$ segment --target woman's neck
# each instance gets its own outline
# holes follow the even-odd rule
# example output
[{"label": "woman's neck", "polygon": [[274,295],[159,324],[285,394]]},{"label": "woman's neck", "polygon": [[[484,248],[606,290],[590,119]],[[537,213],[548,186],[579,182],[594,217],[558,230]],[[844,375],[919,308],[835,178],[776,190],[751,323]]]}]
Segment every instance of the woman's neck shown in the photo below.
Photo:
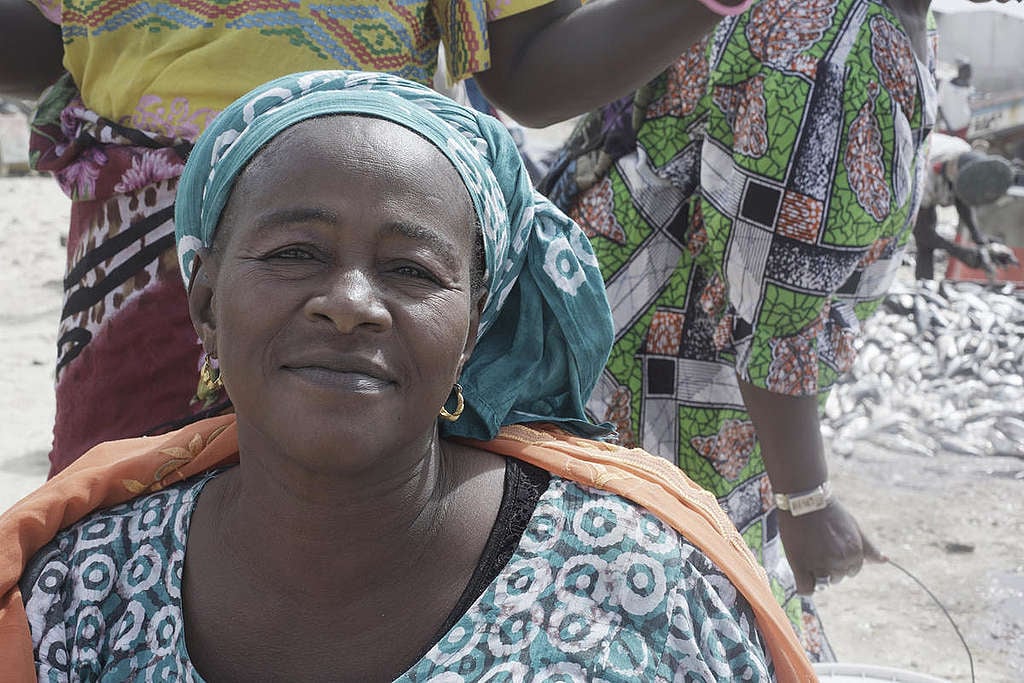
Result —
[{"label": "woman's neck", "polygon": [[[208,680],[250,680],[254,677],[285,679],[300,671],[309,679],[337,678],[337,671],[347,671],[346,680],[394,680],[430,644],[468,584],[494,524],[502,495],[504,460],[492,453],[436,439],[379,461],[374,476],[328,476],[322,472],[297,474],[286,458],[263,459],[265,454],[245,448],[240,428],[241,464],[209,482],[198,499],[188,535],[182,595],[186,639],[191,660]],[[400,458],[408,463],[403,467],[394,466]]]},{"label": "woman's neck", "polygon": [[[235,556],[239,566],[251,568],[254,581],[274,586],[284,577],[302,573],[302,581],[314,593],[348,584],[346,578],[363,580],[384,563],[392,567],[416,562],[437,537],[445,521],[449,495],[457,483],[454,468],[436,433],[418,444],[410,444],[400,453],[382,453],[375,459],[381,466],[357,473],[316,470],[281,455],[252,454],[240,430],[241,466],[227,473],[213,492],[215,534],[224,541],[224,552]],[[297,568],[295,557],[304,558]]]}]

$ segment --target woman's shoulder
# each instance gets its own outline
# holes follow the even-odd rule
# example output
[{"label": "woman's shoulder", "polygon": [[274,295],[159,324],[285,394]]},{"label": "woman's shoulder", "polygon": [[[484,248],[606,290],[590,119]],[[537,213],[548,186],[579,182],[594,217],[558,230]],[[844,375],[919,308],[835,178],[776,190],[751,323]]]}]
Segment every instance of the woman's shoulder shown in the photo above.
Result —
[{"label": "woman's shoulder", "polygon": [[[504,426],[497,438],[487,443],[482,449],[531,464],[551,474],[550,483],[539,502],[533,519],[543,521],[546,515],[554,514],[572,524],[570,532],[599,547],[618,547],[621,541],[635,548],[650,548],[675,554],[703,553],[672,525],[646,507],[644,501],[658,504],[668,500],[686,505],[712,518],[727,530],[733,528],[713,495],[696,484],[680,469],[668,461],[642,450],[574,434],[555,424],[526,424]],[[633,497],[619,493],[631,490]],[[560,533],[569,527],[559,526]]]},{"label": "woman's shoulder", "polygon": [[115,506],[96,511],[60,532],[38,552],[29,565],[30,569],[40,556],[52,556],[56,553],[72,563],[98,553],[105,555],[115,562],[125,562],[141,544],[169,533],[173,535],[181,532],[181,514],[183,510],[189,510],[200,488],[211,475],[201,475]]},{"label": "woman's shoulder", "polygon": [[546,504],[557,508],[567,522],[561,532],[573,536],[572,545],[579,549],[587,547],[599,554],[606,551],[615,555],[643,556],[659,563],[667,571],[679,577],[685,574],[719,576],[727,583],[725,576],[699,547],[644,506],[624,496],[553,475],[547,494],[540,500],[539,511]]},{"label": "woman's shoulder", "polygon": [[19,582],[34,646],[41,666],[48,663],[59,669],[100,660],[108,647],[130,652],[133,646],[126,639],[109,637],[114,631],[146,640],[147,634],[139,629],[148,616],[174,604],[180,594],[187,527],[194,501],[202,487],[216,473],[208,473],[94,513],[60,532],[30,560]]},{"label": "woman's shoulder", "polygon": [[638,680],[668,679],[680,671],[750,673],[750,680],[770,680],[772,669],[751,609],[739,591],[701,550],[641,505],[621,496],[553,474],[514,555],[470,618],[494,622],[490,628],[504,633],[525,609],[531,622],[524,635],[534,639],[532,649],[582,665],[589,680],[612,670],[628,671]]}]

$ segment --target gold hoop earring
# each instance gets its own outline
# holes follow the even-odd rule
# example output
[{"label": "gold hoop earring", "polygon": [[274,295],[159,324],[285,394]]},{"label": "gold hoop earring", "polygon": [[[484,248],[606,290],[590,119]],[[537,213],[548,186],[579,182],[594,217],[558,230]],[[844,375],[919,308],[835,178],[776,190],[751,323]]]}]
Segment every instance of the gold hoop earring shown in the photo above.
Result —
[{"label": "gold hoop earring", "polygon": [[456,383],[453,388],[455,390],[457,403],[455,410],[450,413],[443,405],[439,413],[440,417],[450,422],[456,422],[464,411],[464,401],[461,384]]},{"label": "gold hoop earring", "polygon": [[211,356],[206,355],[200,370],[196,394],[194,401],[201,401],[207,407],[213,403],[219,393],[224,387],[222,376],[219,368],[215,369],[211,363]]}]

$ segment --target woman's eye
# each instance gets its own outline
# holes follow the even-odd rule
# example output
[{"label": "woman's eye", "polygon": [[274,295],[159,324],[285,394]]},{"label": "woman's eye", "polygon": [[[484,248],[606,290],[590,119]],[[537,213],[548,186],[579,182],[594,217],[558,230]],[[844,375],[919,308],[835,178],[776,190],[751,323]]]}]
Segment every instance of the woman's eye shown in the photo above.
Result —
[{"label": "woman's eye", "polygon": [[437,282],[437,278],[428,270],[419,266],[408,264],[403,264],[394,268],[394,272],[403,276],[426,280],[433,282]]},{"label": "woman's eye", "polygon": [[289,247],[272,252],[268,255],[268,259],[301,260],[308,260],[315,257],[308,250],[297,247]]}]

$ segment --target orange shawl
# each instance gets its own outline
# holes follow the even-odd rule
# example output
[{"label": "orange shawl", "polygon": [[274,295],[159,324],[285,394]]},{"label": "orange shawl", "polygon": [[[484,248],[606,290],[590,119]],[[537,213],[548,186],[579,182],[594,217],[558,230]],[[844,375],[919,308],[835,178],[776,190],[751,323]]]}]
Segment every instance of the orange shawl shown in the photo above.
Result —
[{"label": "orange shawl", "polygon": [[[237,431],[233,414],[204,420],[167,435],[110,442],[97,446],[0,516],[0,662],[4,662],[10,681],[20,683],[34,680],[33,654],[26,614],[17,582],[30,558],[59,532],[98,508],[108,507],[181,481],[204,471],[238,461]],[[775,665],[778,679],[787,683],[817,680],[789,622],[773,596],[764,573],[713,496],[693,483],[676,467],[637,448],[633,450],[570,436],[552,427],[517,425],[503,428],[494,441],[472,443],[491,452],[513,457],[540,467],[560,477],[622,496],[645,508],[679,532],[720,567],[750,603]]]}]

